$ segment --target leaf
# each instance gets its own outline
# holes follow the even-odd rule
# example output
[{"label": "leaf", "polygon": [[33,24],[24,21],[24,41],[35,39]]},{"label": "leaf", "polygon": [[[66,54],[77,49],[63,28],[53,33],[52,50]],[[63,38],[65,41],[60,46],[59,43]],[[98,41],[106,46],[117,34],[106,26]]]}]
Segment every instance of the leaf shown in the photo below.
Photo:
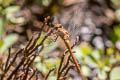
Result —
[{"label": "leaf", "polygon": [[120,21],[120,9],[116,10],[115,14],[118,21]]},{"label": "leaf", "polygon": [[76,47],[72,50],[75,51],[75,55],[74,53],[75,57],[79,60],[79,63],[82,63],[85,56],[83,54],[79,47]]},{"label": "leaf", "polygon": [[114,49],[112,48],[107,48],[107,53],[108,55],[112,55],[114,53]]},{"label": "leaf", "polygon": [[16,0],[3,0],[2,3],[4,7],[8,6]]},{"label": "leaf", "polygon": [[0,0],[0,4],[2,4],[3,0]]},{"label": "leaf", "polygon": [[120,34],[119,36],[120,31],[120,27],[118,26],[114,28],[114,31],[115,33],[118,37],[120,40]]},{"label": "leaf", "polygon": [[[41,37],[38,39],[37,44],[40,44],[43,39],[45,36],[44,34],[41,34]],[[44,40],[45,44],[47,44],[47,45],[51,43],[52,42],[50,38],[48,37],[45,41]]]},{"label": "leaf", "polygon": [[85,54],[86,56],[86,54],[90,54],[92,50],[89,46],[84,46],[80,48],[84,55]]},{"label": "leaf", "polygon": [[52,59],[46,59],[44,62],[47,68],[48,69],[49,69],[53,68],[56,63],[56,60]]},{"label": "leaf", "polygon": [[113,68],[110,74],[110,80],[120,80],[120,67],[117,67]]},{"label": "leaf", "polygon": [[40,62],[41,61],[41,57],[39,56],[37,56],[34,61],[35,62]]},{"label": "leaf", "polygon": [[108,72],[112,69],[108,66],[104,66],[104,70],[103,68],[104,71]]},{"label": "leaf", "polygon": [[3,17],[0,17],[0,41],[2,39],[2,35],[4,31],[6,23],[6,19],[4,15]]},{"label": "leaf", "polygon": [[106,80],[107,76],[107,73],[103,70],[102,70],[98,73],[98,77],[101,79],[99,80]]},{"label": "leaf", "polygon": [[57,80],[57,77],[55,76],[49,76],[48,80]]},{"label": "leaf", "polygon": [[91,55],[87,55],[85,58],[85,62],[90,65],[94,67],[98,67],[98,63],[99,64],[97,60],[92,56]]},{"label": "leaf", "polygon": [[95,50],[92,52],[92,56],[97,60],[100,60],[102,56],[102,54],[100,50]]},{"label": "leaf", "polygon": [[22,23],[26,20],[22,17],[15,18],[12,14],[11,17],[9,17],[10,22],[17,24],[18,24]]},{"label": "leaf", "polygon": [[115,44],[118,39],[118,36],[115,34],[114,30],[111,34],[111,39],[114,44]]},{"label": "leaf", "polygon": [[4,43],[4,41],[0,40],[0,49]]},{"label": "leaf", "polygon": [[111,0],[115,6],[120,7],[120,0]]},{"label": "leaf", "polygon": [[36,63],[36,65],[35,65],[38,70],[45,74],[49,73],[48,72],[48,70],[44,64],[40,63]]},{"label": "leaf", "polygon": [[7,7],[4,11],[5,14],[9,14],[17,12],[20,8],[19,6],[11,6]]},{"label": "leaf", "polygon": [[56,67],[57,68],[59,68],[59,67],[61,60],[62,59],[57,59],[56,64],[55,68]]},{"label": "leaf", "polygon": [[35,0],[36,3],[40,5],[48,6],[50,4],[51,0]]},{"label": "leaf", "polygon": [[2,47],[0,49],[1,54],[2,53],[6,50],[18,40],[18,35],[14,34],[10,34],[12,35],[8,35],[4,40],[4,43]]},{"label": "leaf", "polygon": [[86,76],[90,76],[91,75],[91,71],[90,68],[84,65],[81,67],[82,73],[82,74]]},{"label": "leaf", "polygon": [[42,4],[42,0],[35,0],[36,3],[41,5]]},{"label": "leaf", "polygon": [[53,50],[58,46],[56,42],[54,42],[50,43],[46,48],[45,47],[41,53],[41,55],[44,54],[51,52]]},{"label": "leaf", "polygon": [[42,4],[45,6],[48,6],[50,4],[51,0],[42,0]]}]

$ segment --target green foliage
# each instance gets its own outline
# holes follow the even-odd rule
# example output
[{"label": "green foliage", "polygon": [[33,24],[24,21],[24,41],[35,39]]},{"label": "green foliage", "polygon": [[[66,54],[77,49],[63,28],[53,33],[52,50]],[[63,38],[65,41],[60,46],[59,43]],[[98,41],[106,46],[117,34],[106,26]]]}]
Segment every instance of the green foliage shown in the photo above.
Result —
[{"label": "green foliage", "polygon": [[111,0],[115,6],[120,8],[120,0]]},{"label": "green foliage", "polygon": [[115,12],[117,20],[120,21],[120,9],[117,9],[119,10],[115,10],[117,11]]},{"label": "green foliage", "polygon": [[113,68],[112,72],[110,74],[110,80],[120,80],[120,67],[116,67],[114,68]]},{"label": "green foliage", "polygon": [[8,6],[16,0],[0,0],[0,4],[4,7],[7,7]]},{"label": "green foliage", "polygon": [[88,66],[84,65],[81,67],[81,68],[83,75],[88,76],[88,78],[91,74],[91,70]]},{"label": "green foliage", "polygon": [[120,30],[120,26],[115,26],[111,35],[111,39],[113,43],[114,43],[119,40],[120,40],[120,34],[119,36]]},{"label": "green foliage", "polygon": [[[54,67],[58,68],[58,67],[60,63],[60,59],[57,59],[49,58],[47,55],[56,48],[58,47],[56,46],[58,46],[56,42],[52,42],[50,38],[48,37],[44,42],[44,46],[45,44],[44,48],[45,47],[41,53],[40,54],[40,55],[35,58],[35,67],[44,74],[46,75],[49,71],[51,69]],[[53,79],[51,80],[56,80],[57,77],[56,74],[52,74],[48,79],[49,80]],[[37,42],[37,44],[39,44],[45,36],[44,37],[43,33]]]},{"label": "green foliage", "polygon": [[[75,52],[76,57],[79,61],[82,66],[82,71],[85,76],[90,76],[91,70],[90,68],[85,65],[86,64],[92,66],[90,67],[95,67],[99,69],[98,75],[99,79],[106,80],[108,72],[111,70],[111,65],[115,63],[115,62],[119,60],[117,57],[117,56],[120,57],[119,53],[116,52],[114,55],[116,56],[113,56],[114,51],[114,47],[107,48],[107,53],[105,57],[104,50],[95,49],[91,47],[87,44],[83,44],[85,45],[79,46],[74,48],[74,50],[76,53]],[[120,31],[118,30],[114,33],[116,34]],[[119,38],[119,35],[118,36]]]},{"label": "green foliage", "polygon": [[103,80],[106,80],[107,76],[107,73],[103,70],[102,70],[98,73],[98,77]]},{"label": "green foliage", "polygon": [[3,16],[1,17],[0,18],[0,41],[2,39],[2,35],[4,31],[6,22],[6,18]]},{"label": "green foliage", "polygon": [[6,51],[12,44],[13,46],[13,42],[14,43],[17,41],[18,37],[18,35],[14,34],[10,34],[12,35],[8,35],[3,41],[1,39],[0,44],[0,53],[2,53]]},{"label": "green foliage", "polygon": [[16,23],[20,23],[24,21],[24,18],[20,17],[16,18],[14,15],[16,12],[20,10],[20,7],[18,6],[13,5],[15,6],[10,5],[13,3],[14,3],[15,0],[0,0],[0,53],[3,53],[12,45],[18,40],[18,35],[14,34],[9,35],[4,38],[2,35],[6,32],[6,31],[7,26],[5,25],[9,23],[7,22]]},{"label": "green foliage", "polygon": [[116,11],[115,12],[116,18],[120,23],[120,0],[111,0],[113,3],[114,8],[115,6]]},{"label": "green foliage", "polygon": [[41,5],[48,6],[50,4],[51,0],[35,0],[36,3]]}]

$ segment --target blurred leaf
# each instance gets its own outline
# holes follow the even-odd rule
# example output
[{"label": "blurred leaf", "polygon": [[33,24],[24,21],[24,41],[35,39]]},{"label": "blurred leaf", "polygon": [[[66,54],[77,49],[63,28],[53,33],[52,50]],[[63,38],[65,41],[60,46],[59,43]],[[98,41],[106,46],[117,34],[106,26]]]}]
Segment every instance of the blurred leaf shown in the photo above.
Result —
[{"label": "blurred leaf", "polygon": [[120,0],[111,0],[114,5],[118,7],[120,7]]},{"label": "blurred leaf", "polygon": [[109,63],[112,64],[113,64],[117,61],[114,56],[111,56],[109,59]]},{"label": "blurred leaf", "polygon": [[115,34],[119,37],[120,40],[120,34],[119,36],[120,31],[120,27],[115,27],[114,30]]},{"label": "blurred leaf", "polygon": [[45,6],[48,6],[50,4],[51,0],[42,0],[42,4]]},{"label": "blurred leaf", "polygon": [[0,4],[2,4],[3,0],[0,0]]},{"label": "blurred leaf", "polygon": [[[41,44],[40,43],[43,39],[45,37],[44,34],[41,34],[41,37],[38,39],[37,44]],[[45,40],[45,44],[47,44],[47,45],[51,43],[52,42],[50,38],[49,37]]]},{"label": "blurred leaf", "polygon": [[55,42],[50,43],[46,48],[45,47],[41,53],[41,55],[44,54],[48,53],[55,49],[57,47],[57,43]]},{"label": "blurred leaf", "polygon": [[116,60],[120,60],[120,53],[116,53],[116,58],[115,56]]},{"label": "blurred leaf", "polygon": [[116,10],[115,14],[118,21],[120,21],[120,9]]},{"label": "blurred leaf", "polygon": [[114,30],[111,35],[111,39],[114,44],[116,43],[116,42],[119,38],[118,37],[114,32]]},{"label": "blurred leaf", "polygon": [[11,21],[10,22],[17,24],[18,24],[22,23],[26,20],[22,17],[15,18],[14,15],[9,15],[9,18],[7,18]]},{"label": "blurred leaf", "polygon": [[79,61],[79,63],[82,63],[83,62],[83,58],[86,56],[83,56],[83,54],[79,47],[75,47],[73,50],[75,51],[75,56]]},{"label": "blurred leaf", "polygon": [[107,58],[103,58],[105,59],[103,60],[105,65],[108,66],[110,65],[109,60],[111,58],[105,57]]},{"label": "blurred leaf", "polygon": [[108,55],[112,55],[114,51],[114,49],[112,48],[107,48],[107,53]]},{"label": "blurred leaf", "polygon": [[116,41],[120,40],[120,34],[119,36],[120,31],[120,27],[119,26],[115,26],[111,35],[112,42],[115,43],[116,43]]},{"label": "blurred leaf", "polygon": [[51,10],[52,13],[57,14],[59,9],[57,8],[59,8],[57,4],[54,4]]},{"label": "blurred leaf", "polygon": [[47,6],[50,4],[51,0],[36,0],[35,2],[38,4],[42,5]]},{"label": "blurred leaf", "polygon": [[8,7],[4,10],[5,15],[6,14],[9,14],[14,13],[20,10],[20,7],[18,6],[10,6]]},{"label": "blurred leaf", "polygon": [[91,74],[91,69],[88,67],[84,65],[81,67],[82,73],[84,76],[90,76]]},{"label": "blurred leaf", "polygon": [[4,41],[0,40],[0,49],[4,43]]},{"label": "blurred leaf", "polygon": [[2,13],[3,8],[0,6],[0,13]]},{"label": "blurred leaf", "polygon": [[104,66],[103,70],[107,72],[111,71],[110,70],[110,67],[108,66]]},{"label": "blurred leaf", "polygon": [[42,67],[42,63],[38,62],[40,63],[36,63],[35,65],[38,70],[41,71]]},{"label": "blurred leaf", "polygon": [[0,17],[0,41],[2,39],[2,35],[4,31],[6,23],[6,20],[4,16],[2,17]]},{"label": "blurred leaf", "polygon": [[97,60],[100,60],[102,56],[102,54],[100,50],[94,50],[91,55]]},{"label": "blurred leaf", "polygon": [[36,3],[42,5],[42,0],[35,0]]},{"label": "blurred leaf", "polygon": [[12,35],[9,35],[4,39],[4,43],[2,47],[0,49],[1,54],[2,53],[9,48],[12,44],[16,42],[18,38],[18,35],[14,34],[10,34]]},{"label": "blurred leaf", "polygon": [[90,65],[94,67],[98,67],[99,62],[98,64],[98,62],[93,56],[89,55],[85,57],[85,62]]},{"label": "blurred leaf", "polygon": [[90,54],[92,50],[89,46],[84,46],[80,47],[80,48],[83,53],[83,54],[87,55],[85,54]]},{"label": "blurred leaf", "polygon": [[98,74],[98,76],[100,79],[101,80],[106,80],[107,76],[107,73],[105,71],[101,70]]},{"label": "blurred leaf", "polygon": [[38,70],[45,74],[49,73],[48,72],[48,70],[44,64],[40,63],[36,63],[36,65],[35,65]]},{"label": "blurred leaf", "polygon": [[110,80],[120,80],[120,67],[117,67],[113,68],[110,74]]},{"label": "blurred leaf", "polygon": [[38,56],[37,56],[34,61],[35,62],[40,62],[41,60],[42,59]]},{"label": "blurred leaf", "polygon": [[4,7],[8,6],[16,0],[3,0],[2,4],[3,4]]},{"label": "blurred leaf", "polygon": [[47,79],[50,80],[57,80],[57,77],[55,76],[51,76]]},{"label": "blurred leaf", "polygon": [[56,64],[56,68],[60,68],[59,67],[61,60],[62,59],[57,59]]},{"label": "blurred leaf", "polygon": [[49,70],[55,66],[56,62],[56,60],[52,59],[46,59],[44,62],[45,66],[46,64],[47,69],[49,69]]}]

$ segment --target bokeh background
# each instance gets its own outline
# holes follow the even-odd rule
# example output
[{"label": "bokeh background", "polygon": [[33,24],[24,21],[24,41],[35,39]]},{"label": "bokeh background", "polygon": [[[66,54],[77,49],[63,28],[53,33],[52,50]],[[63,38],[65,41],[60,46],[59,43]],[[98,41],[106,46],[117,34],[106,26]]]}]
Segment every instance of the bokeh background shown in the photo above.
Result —
[{"label": "bokeh background", "polygon": [[[6,58],[8,55],[7,50],[8,52],[8,48],[12,47],[12,52],[14,52],[19,49],[24,47],[27,42],[31,37],[34,32],[36,33],[39,32],[43,24],[44,18],[48,16],[51,16],[53,20],[52,21],[53,24],[62,24],[66,30],[68,30],[70,37],[71,44],[73,44],[77,36],[78,38],[79,36],[79,41],[77,45],[72,49],[76,52],[75,55],[77,59],[81,66],[82,72],[84,76],[88,77],[88,80],[120,80],[120,0],[0,0],[0,63],[1,63],[5,62]],[[34,61],[35,65],[34,67],[40,72],[40,76],[41,80],[44,75],[46,75],[51,68],[54,67],[58,68],[59,65],[61,60],[61,56],[66,48],[64,44],[61,39],[58,38],[56,42],[53,41],[53,36],[51,36],[45,41],[45,45],[46,47]],[[69,72],[67,80],[81,80],[81,78],[75,69],[74,68]],[[57,76],[57,74],[52,74],[49,78],[48,80],[56,80]],[[48,32],[48,26],[46,26],[42,35],[43,37],[42,36],[39,40],[40,42],[42,37],[43,38],[45,33]],[[2,74],[2,70],[0,67],[0,74]]]}]

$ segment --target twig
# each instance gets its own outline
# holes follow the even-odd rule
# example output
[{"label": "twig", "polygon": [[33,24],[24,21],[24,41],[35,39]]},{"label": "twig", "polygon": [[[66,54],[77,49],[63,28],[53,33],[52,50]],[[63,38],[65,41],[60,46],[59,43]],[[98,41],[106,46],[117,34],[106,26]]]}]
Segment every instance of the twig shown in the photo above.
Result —
[{"label": "twig", "polygon": [[30,76],[29,80],[33,79],[32,78],[35,74],[37,70],[34,70],[32,75]]},{"label": "twig", "polygon": [[24,78],[22,79],[25,80],[26,80],[28,73],[30,65],[32,64],[36,56],[34,56],[27,66],[27,67]]},{"label": "twig", "polygon": [[12,72],[8,77],[7,80],[10,80],[12,77],[22,65],[24,62],[26,58],[24,56],[21,61],[18,65]]},{"label": "twig", "polygon": [[47,80],[51,72],[55,70],[55,68],[52,68],[48,73],[46,77],[45,76],[45,80]]},{"label": "twig", "polygon": [[66,71],[64,75],[65,77],[67,75],[70,69],[74,67],[74,65],[71,65]]},{"label": "twig", "polygon": [[20,49],[16,54],[15,52],[15,55],[13,59],[9,65],[8,68],[7,66],[4,72],[1,77],[1,80],[3,80],[5,75],[8,71],[16,59],[18,54],[22,52],[23,50],[24,49]]},{"label": "twig", "polygon": [[58,74],[59,74],[62,67],[62,66],[65,56],[66,50],[63,54],[60,64],[58,70]]},{"label": "twig", "polygon": [[[70,54],[65,65],[59,72],[58,75],[57,80],[59,80],[60,77],[64,70],[68,67],[70,58],[71,57]],[[62,64],[61,63],[61,65],[62,65]]]},{"label": "twig", "polygon": [[5,72],[8,65],[10,59],[11,49],[12,48],[9,48],[8,53],[8,55],[5,66]]}]

